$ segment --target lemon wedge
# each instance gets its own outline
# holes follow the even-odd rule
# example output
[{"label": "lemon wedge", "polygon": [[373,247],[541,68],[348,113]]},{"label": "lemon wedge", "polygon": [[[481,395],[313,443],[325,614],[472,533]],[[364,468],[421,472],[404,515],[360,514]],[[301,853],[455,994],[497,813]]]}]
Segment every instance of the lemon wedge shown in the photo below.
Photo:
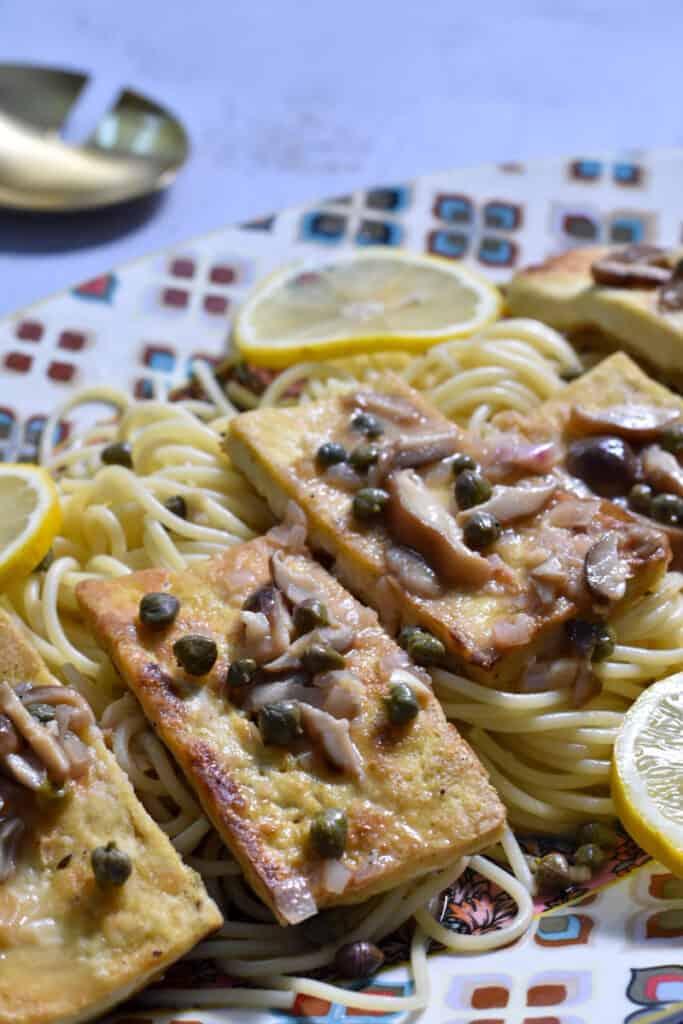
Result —
[{"label": "lemon wedge", "polygon": [[502,299],[497,287],[460,262],[381,246],[366,251],[355,251],[332,260],[287,265],[271,274],[256,286],[239,311],[234,324],[234,339],[243,356],[256,365],[281,368],[303,360],[335,357],[390,348],[418,352],[446,339],[466,337],[480,330],[501,315]]},{"label": "lemon wedge", "polygon": [[15,583],[31,573],[47,553],[61,525],[62,518],[58,492],[49,474],[43,468],[27,464],[0,464],[0,589],[11,583]]},{"label": "lemon wedge", "polygon": [[612,772],[612,792],[617,811],[624,826],[640,846],[676,875],[683,876],[683,672],[649,686],[637,700],[626,715],[614,748]]}]

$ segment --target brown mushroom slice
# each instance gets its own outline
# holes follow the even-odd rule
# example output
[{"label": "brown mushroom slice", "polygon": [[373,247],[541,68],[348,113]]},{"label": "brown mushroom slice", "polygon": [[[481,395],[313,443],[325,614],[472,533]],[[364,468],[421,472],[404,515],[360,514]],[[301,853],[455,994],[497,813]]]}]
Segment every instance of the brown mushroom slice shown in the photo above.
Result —
[{"label": "brown mushroom slice", "polygon": [[657,445],[652,445],[644,450],[641,457],[641,461],[644,474],[647,480],[656,490],[676,494],[683,497],[683,469],[675,456]]},{"label": "brown mushroom slice", "polygon": [[345,653],[353,645],[354,633],[350,627],[342,626],[320,627],[305,634],[293,641],[287,650],[277,658],[261,666],[265,672],[278,672],[298,668],[303,655],[311,646],[316,645],[328,646],[341,653]]},{"label": "brown mushroom slice", "polygon": [[584,574],[586,583],[591,593],[601,601],[613,602],[621,600],[624,596],[626,591],[626,583],[629,573],[628,563],[620,558],[617,536],[615,532],[609,532],[589,548],[585,557],[584,566]]},{"label": "brown mushroom slice", "polygon": [[402,426],[423,421],[425,416],[406,398],[402,396],[370,391],[357,391],[344,396],[343,402],[346,407],[369,412]]},{"label": "brown mushroom slice", "polygon": [[596,284],[614,287],[641,289],[653,289],[667,283],[671,276],[671,269],[667,262],[668,256],[667,251],[657,246],[635,244],[621,249],[612,250],[591,265],[591,274]]},{"label": "brown mushroom slice", "polygon": [[543,509],[557,488],[557,481],[548,481],[543,483],[517,486],[508,486],[500,485],[495,487],[491,498],[473,508],[462,511],[457,516],[457,522],[464,525],[474,513],[487,512],[491,514],[503,525],[514,520],[534,515]]},{"label": "brown mushroom slice", "polygon": [[605,408],[591,409],[578,405],[571,408],[569,424],[572,430],[585,434],[615,434],[626,440],[638,443],[645,443],[656,440],[663,429],[681,418],[680,410],[676,409],[638,404],[616,405]]},{"label": "brown mushroom slice", "polygon": [[400,585],[408,591],[424,598],[435,599],[441,596],[442,588],[437,575],[420,553],[410,548],[392,544],[386,551],[385,558],[388,571],[393,574]]},{"label": "brown mushroom slice", "polygon": [[[61,786],[69,776],[69,759],[57,741],[46,728],[42,725],[30,714],[12,688],[5,682],[0,682],[0,711],[10,719],[18,733],[22,735],[32,750],[44,766],[52,782],[57,786]],[[11,753],[10,758],[19,756]]]},{"label": "brown mushroom slice", "polygon": [[[418,434],[392,442],[381,447],[378,460],[368,473],[368,483],[372,486],[381,486],[390,472],[397,469],[414,468],[441,462],[456,452],[460,444],[460,435],[452,429]],[[448,473],[452,472],[448,466]]]},{"label": "brown mushroom slice", "polygon": [[335,718],[331,714],[308,705],[301,705],[301,719],[304,730],[312,741],[319,744],[328,761],[342,772],[357,778],[362,778],[364,774],[361,757],[350,736],[348,720]]},{"label": "brown mushroom slice", "polygon": [[482,586],[493,577],[493,568],[487,559],[465,545],[461,531],[455,519],[439,502],[413,470],[403,470],[391,474],[387,483],[390,496],[388,507],[388,528],[393,538],[403,545],[414,548],[422,554],[430,564],[438,566],[438,577],[446,583]]}]

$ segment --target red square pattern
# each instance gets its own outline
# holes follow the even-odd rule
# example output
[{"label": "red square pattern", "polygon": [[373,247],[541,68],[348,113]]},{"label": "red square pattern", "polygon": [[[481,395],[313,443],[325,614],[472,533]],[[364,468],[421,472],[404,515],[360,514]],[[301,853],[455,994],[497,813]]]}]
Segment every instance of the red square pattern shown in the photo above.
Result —
[{"label": "red square pattern", "polygon": [[162,293],[162,302],[164,305],[179,309],[187,307],[189,300],[189,292],[183,289],[173,288],[165,288]]},{"label": "red square pattern", "polygon": [[17,325],[16,335],[20,340],[35,342],[39,342],[43,336],[44,330],[42,323],[31,320],[24,320]]},{"label": "red square pattern", "polygon": [[5,368],[20,373],[28,372],[32,365],[33,361],[33,357],[20,352],[10,352],[5,356],[4,363]]},{"label": "red square pattern", "polygon": [[60,382],[67,382],[71,381],[76,371],[76,367],[72,364],[59,361],[52,361],[48,367],[47,374],[50,379]]},{"label": "red square pattern", "polygon": [[174,276],[184,278],[192,278],[194,275],[196,270],[194,261],[188,258],[175,258],[170,265],[170,273]]},{"label": "red square pattern", "polygon": [[214,294],[207,294],[204,298],[203,305],[206,312],[213,315],[220,315],[226,313],[229,304],[228,299],[223,296]]},{"label": "red square pattern", "polygon": [[234,282],[237,276],[234,268],[227,265],[216,265],[211,268],[209,276],[212,283],[223,285],[228,285]]},{"label": "red square pattern", "polygon": [[80,351],[86,344],[87,338],[83,333],[71,330],[66,330],[60,333],[58,340],[58,347],[64,349],[72,351]]}]

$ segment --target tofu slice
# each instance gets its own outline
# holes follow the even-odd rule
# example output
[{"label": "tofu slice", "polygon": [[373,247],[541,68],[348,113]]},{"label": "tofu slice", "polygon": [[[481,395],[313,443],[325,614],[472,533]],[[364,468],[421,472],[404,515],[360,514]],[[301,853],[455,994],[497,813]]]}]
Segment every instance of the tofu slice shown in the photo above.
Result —
[{"label": "tofu slice", "polygon": [[562,331],[575,334],[587,329],[592,340],[601,342],[608,348],[622,348],[678,385],[683,379],[683,311],[662,312],[658,307],[659,290],[619,288],[595,285],[591,273],[591,265],[611,251],[604,247],[587,247],[566,252],[524,269],[517,273],[506,287],[507,306],[511,315],[536,318]]},{"label": "tofu slice", "polygon": [[[625,537],[634,527],[634,519],[610,502],[593,499],[584,522],[562,535],[555,530],[556,505],[580,501],[559,483],[538,510],[509,524],[489,560],[463,561],[446,568],[444,548],[439,540],[456,525],[452,472],[421,468],[425,489],[416,493],[415,505],[434,502],[439,520],[431,538],[420,538],[411,545],[420,549],[445,584],[437,596],[423,596],[402,585],[390,562],[397,541],[410,547],[410,529],[402,533],[389,518],[389,525],[359,523],[352,513],[352,493],[316,465],[315,454],[322,441],[343,441],[348,447],[359,440],[348,428],[354,397],[348,394],[293,408],[268,408],[243,414],[232,419],[226,445],[229,455],[281,518],[291,498],[306,512],[311,546],[335,556],[335,572],[350,590],[375,609],[390,632],[396,633],[401,625],[418,625],[440,638],[453,661],[483,683],[493,686],[509,685],[564,620],[592,610],[592,596],[579,587],[584,552],[605,533],[616,530]],[[414,409],[420,420],[394,425],[397,436],[409,437],[412,429],[433,437],[451,432],[455,449],[473,453],[480,462],[482,446],[444,418],[419,394],[388,374],[380,386],[382,395]],[[665,569],[671,556],[665,539],[659,533],[646,548],[625,553],[628,562],[629,598],[648,587]],[[549,542],[550,552],[561,560],[561,572],[572,581],[572,593],[551,602],[539,602],[532,574]],[[550,423],[546,427],[535,417],[535,440],[558,436]],[[507,435],[499,434],[500,452],[505,448]],[[516,441],[522,418],[509,438]],[[494,465],[497,460],[495,449],[487,455]],[[535,476],[542,484],[551,478]]]},{"label": "tofu slice", "polygon": [[[276,532],[237,546],[186,571],[144,570],[109,582],[85,581],[76,588],[79,604],[96,637],[107,650],[160,736],[177,760],[215,826],[239,862],[251,886],[283,924],[300,922],[328,905],[357,902],[440,867],[497,839],[503,826],[504,809],[478,760],[444,715],[428,684],[418,685],[421,711],[408,727],[398,730],[389,726],[383,699],[389,691],[390,664],[406,664],[405,656],[380,627],[375,614],[357,603],[324,569],[305,554],[282,551]],[[346,654],[346,667],[360,682],[359,707],[347,733],[361,763],[358,773],[336,769],[317,742],[303,740],[304,747],[293,751],[263,742],[253,715],[236,705],[244,700],[226,689],[226,674],[242,637],[241,609],[246,598],[271,581],[272,558],[279,551],[284,571],[295,575],[326,604],[331,619],[347,630],[353,644]],[[309,839],[312,817],[329,807],[345,811],[350,828],[343,863],[346,880],[338,893],[330,886],[323,861],[313,853]],[[178,666],[171,645],[187,633],[200,633],[216,641],[219,657],[210,672],[201,678],[187,676]],[[144,593],[168,590],[180,600],[180,610],[172,626],[159,634],[140,625],[137,609]]]},{"label": "tofu slice", "polygon": [[[0,1024],[71,1024],[99,1016],[140,989],[222,923],[221,915],[195,872],[184,866],[166,836],[148,816],[97,730],[93,730],[94,762],[86,777],[74,783],[71,797],[44,810],[44,816],[24,837],[19,848],[17,873],[0,883]],[[0,682],[59,685],[7,615],[0,610]],[[91,850],[112,840],[133,859],[133,872],[121,888],[103,890],[95,882],[90,860]]]}]

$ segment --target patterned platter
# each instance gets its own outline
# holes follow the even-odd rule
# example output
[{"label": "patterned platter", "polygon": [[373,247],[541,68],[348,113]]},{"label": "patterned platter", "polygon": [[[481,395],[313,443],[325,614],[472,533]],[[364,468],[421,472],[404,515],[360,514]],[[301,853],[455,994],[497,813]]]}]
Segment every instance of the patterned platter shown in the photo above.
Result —
[{"label": "patterned platter", "polygon": [[[446,173],[330,199],[220,231],[99,276],[0,322],[0,460],[33,459],[46,414],[83,384],[117,383],[142,398],[183,381],[195,358],[215,362],[224,351],[231,313],[253,282],[278,265],[297,257],[381,244],[421,249],[470,262],[501,282],[516,267],[569,247],[600,242],[683,242],[683,212],[680,202],[683,150],[566,158],[528,164],[511,163]],[[587,1024],[594,1021],[683,1024],[683,883],[650,861],[625,837],[594,891],[576,890],[572,904],[542,910],[529,934],[501,951],[465,957],[435,955],[431,959],[432,999],[423,1024]],[[201,1010],[153,1012],[154,990],[145,996],[145,1008],[131,1006],[117,1021],[170,1022],[267,1024],[277,1018],[297,1024],[338,1024],[350,1016],[359,1024],[378,1016],[299,996],[293,1013]],[[467,873],[450,896],[443,921],[458,931],[487,930],[510,916],[507,898],[488,883]],[[190,990],[218,988],[228,983],[209,962],[179,964],[163,985]],[[372,989],[393,994],[408,992],[405,972],[398,966],[382,974]],[[399,935],[392,954],[399,961],[405,948]],[[66,421],[59,426],[62,438],[74,427]]]}]

